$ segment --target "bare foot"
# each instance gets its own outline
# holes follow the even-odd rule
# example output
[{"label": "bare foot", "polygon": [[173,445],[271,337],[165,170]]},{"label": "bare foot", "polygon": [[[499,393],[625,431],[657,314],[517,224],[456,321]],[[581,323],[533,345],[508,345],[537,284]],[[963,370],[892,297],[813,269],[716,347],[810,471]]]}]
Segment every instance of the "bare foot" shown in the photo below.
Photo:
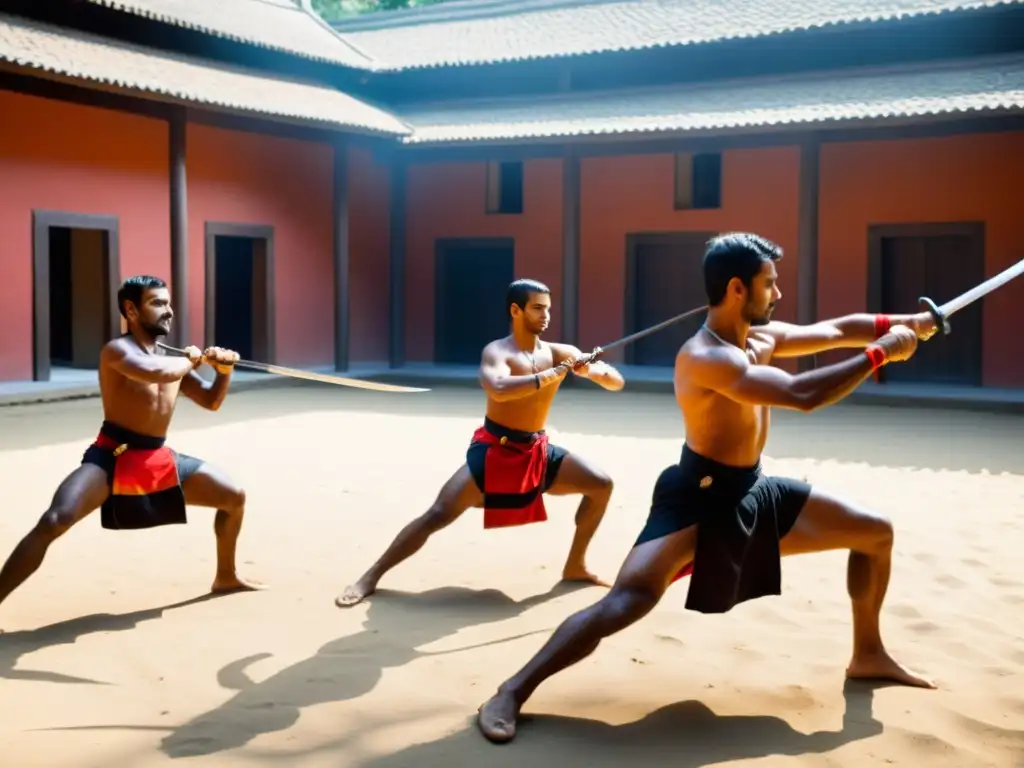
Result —
[{"label": "bare foot", "polygon": [[566,566],[562,575],[562,580],[566,582],[583,582],[593,584],[599,586],[610,587],[611,585],[590,572],[586,568],[581,566],[577,567]]},{"label": "bare foot", "polygon": [[223,594],[242,591],[257,591],[266,589],[268,586],[255,581],[241,579],[236,575],[218,576],[215,579],[211,588],[211,592],[217,594]]},{"label": "bare foot", "polygon": [[937,687],[934,682],[907,669],[892,658],[885,650],[871,654],[864,654],[854,657],[847,668],[846,673],[848,679],[881,680],[888,680],[904,685],[933,689]]},{"label": "bare foot", "polygon": [[351,607],[356,605],[375,592],[376,584],[366,580],[361,580],[355,584],[346,587],[342,594],[335,598],[335,602],[337,606],[342,608]]},{"label": "bare foot", "polygon": [[479,708],[477,721],[478,727],[486,738],[495,743],[506,743],[514,738],[516,731],[516,719],[518,715],[519,708],[514,698],[510,693],[499,692]]}]

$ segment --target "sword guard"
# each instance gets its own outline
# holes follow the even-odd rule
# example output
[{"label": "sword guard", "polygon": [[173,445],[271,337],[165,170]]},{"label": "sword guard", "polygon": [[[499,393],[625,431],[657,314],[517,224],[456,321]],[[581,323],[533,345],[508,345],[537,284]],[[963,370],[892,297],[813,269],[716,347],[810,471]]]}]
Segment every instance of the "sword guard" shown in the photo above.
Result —
[{"label": "sword guard", "polygon": [[921,297],[919,300],[920,305],[932,315],[935,320],[937,326],[943,330],[944,335],[949,335],[951,332],[951,326],[938,307],[932,300],[926,297]]}]

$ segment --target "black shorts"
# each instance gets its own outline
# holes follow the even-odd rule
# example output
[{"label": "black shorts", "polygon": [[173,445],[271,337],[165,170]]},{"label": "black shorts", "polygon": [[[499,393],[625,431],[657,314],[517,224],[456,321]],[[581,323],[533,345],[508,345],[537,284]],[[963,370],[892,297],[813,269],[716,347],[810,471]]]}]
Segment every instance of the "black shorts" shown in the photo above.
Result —
[{"label": "black shorts", "polygon": [[[466,462],[472,476],[479,490],[484,493],[485,485],[485,459],[489,446],[485,443],[471,443],[466,454]],[[549,443],[547,449],[547,461],[544,482],[541,488],[541,493],[549,490],[556,480],[563,460],[568,453],[566,449]],[[484,427],[491,433],[499,437],[505,437],[514,442],[531,442],[534,438],[534,433],[523,432],[507,428],[485,417]]]},{"label": "black shorts", "polygon": [[730,467],[697,454],[684,445],[680,462],[663,470],[655,484],[648,519],[636,542],[640,544],[698,525],[696,550],[686,608],[705,613],[723,613],[742,602],[764,596],[781,594],[781,559],[779,542],[792,529],[811,492],[810,484],[797,479],[763,475],[759,464],[752,467]]}]

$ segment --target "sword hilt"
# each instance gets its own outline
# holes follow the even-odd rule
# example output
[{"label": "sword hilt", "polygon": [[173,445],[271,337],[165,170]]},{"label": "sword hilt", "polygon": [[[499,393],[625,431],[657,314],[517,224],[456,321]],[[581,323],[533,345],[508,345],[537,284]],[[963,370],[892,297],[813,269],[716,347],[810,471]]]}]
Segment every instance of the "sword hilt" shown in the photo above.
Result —
[{"label": "sword hilt", "polygon": [[937,327],[943,330],[944,335],[949,335],[951,332],[951,325],[936,304],[930,299],[926,297],[921,297],[918,302],[931,314],[935,321]]}]

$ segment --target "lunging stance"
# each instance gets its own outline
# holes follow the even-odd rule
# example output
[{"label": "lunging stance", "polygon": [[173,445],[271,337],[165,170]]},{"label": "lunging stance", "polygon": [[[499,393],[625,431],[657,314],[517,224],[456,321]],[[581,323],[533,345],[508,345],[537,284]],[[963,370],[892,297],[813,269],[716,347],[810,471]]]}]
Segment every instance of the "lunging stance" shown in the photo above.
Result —
[{"label": "lunging stance", "polygon": [[[513,739],[520,708],[544,680],[593,653],[602,639],[629,626],[652,610],[674,580],[691,575],[686,608],[701,613],[725,613],[744,601],[781,593],[781,557],[791,555],[841,549],[849,550],[847,585],[853,608],[853,647],[846,673],[849,678],[881,678],[912,686],[934,687],[930,681],[903,666],[889,654],[881,639],[879,617],[890,575],[893,529],[888,519],[796,479],[763,475],[759,462],[768,436],[770,407],[777,406],[808,412],[841,400],[882,365],[911,358],[920,339],[930,338],[937,330],[930,313],[892,316],[857,314],[801,327],[769,320],[780,294],[775,263],[783,256],[780,247],[756,235],[739,233],[719,236],[709,242],[702,265],[710,308],[704,326],[681,347],[675,363],[674,387],[687,434],[680,461],[664,469],[655,483],[648,519],[609,592],[599,602],[567,618],[538,653],[480,708],[478,724],[486,738],[499,743]],[[768,364],[772,358],[810,355],[837,348],[857,348],[863,351],[833,365],[795,375]]]},{"label": "lunging stance", "polygon": [[[217,547],[217,570],[211,587],[214,593],[261,588],[238,577],[235,568],[235,551],[244,513],[245,493],[223,474],[201,460],[169,449],[164,443],[179,392],[208,410],[217,411],[226,395],[237,353],[214,347],[203,352],[189,346],[188,357],[167,357],[155,342],[170,332],[173,315],[169,292],[164,281],[156,277],[138,276],[127,279],[118,290],[118,306],[127,323],[127,333],[108,342],[102,350],[98,369],[104,420],[95,442],[86,449],[80,466],[59,484],[49,508],[17,546],[0,571],[0,604],[39,568],[50,545],[73,526],[99,508],[103,529],[141,529],[186,522],[186,504],[217,509],[214,525]],[[205,361],[218,372],[213,383],[207,383],[194,370]]]},{"label": "lunging stance", "polygon": [[361,578],[335,599],[340,608],[355,605],[374,592],[382,576],[421,548],[432,534],[451,524],[470,507],[483,508],[484,528],[516,526],[547,520],[543,495],[583,494],[576,516],[576,532],[561,576],[567,581],[584,581],[607,586],[586,569],[585,556],[589,544],[605,512],[612,492],[612,480],[601,470],[548,440],[545,428],[548,413],[559,386],[570,371],[614,392],[622,389],[625,382],[617,370],[572,346],[541,341],[540,337],[549,324],[551,305],[549,288],[535,280],[521,279],[510,284],[505,303],[511,318],[512,334],[484,347],[478,376],[487,396],[485,423],[475,432],[467,451],[465,463],[449,478],[426,513],[406,525],[383,555]]}]

